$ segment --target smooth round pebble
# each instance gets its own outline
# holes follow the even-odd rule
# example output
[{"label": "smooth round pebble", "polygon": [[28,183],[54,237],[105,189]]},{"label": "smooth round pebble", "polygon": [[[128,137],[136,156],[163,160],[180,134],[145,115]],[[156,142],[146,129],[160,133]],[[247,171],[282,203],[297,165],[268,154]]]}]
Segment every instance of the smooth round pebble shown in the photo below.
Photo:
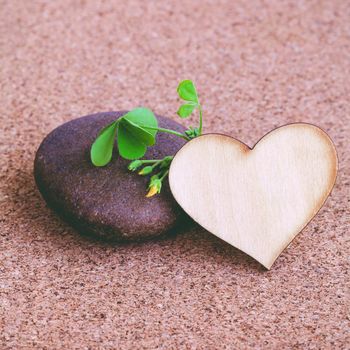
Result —
[{"label": "smooth round pebble", "polygon": [[[163,187],[161,193],[150,198],[146,198],[149,177],[141,176],[128,170],[127,166],[131,162],[122,158],[118,154],[116,144],[111,162],[106,167],[94,167],[90,159],[90,148],[100,129],[120,116],[125,115],[126,111],[93,114],[70,121],[53,130],[42,142],[36,154],[34,165],[34,174],[37,186],[49,206],[58,214],[82,233],[91,234],[108,239],[123,240],[135,240],[157,236],[167,233],[182,223],[187,217],[174,199],[170,191],[167,180],[163,182]],[[156,145],[149,148],[144,159],[158,159],[168,155],[174,155],[181,147],[186,142],[179,137],[163,133],[158,133]],[[160,127],[167,128],[182,132],[186,129],[179,124],[165,117],[157,116]]]}]

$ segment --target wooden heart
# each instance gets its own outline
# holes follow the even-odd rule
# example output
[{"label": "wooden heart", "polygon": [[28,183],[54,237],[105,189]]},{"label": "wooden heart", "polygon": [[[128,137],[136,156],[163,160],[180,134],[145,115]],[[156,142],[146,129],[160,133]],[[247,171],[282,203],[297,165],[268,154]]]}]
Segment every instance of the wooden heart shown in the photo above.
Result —
[{"label": "wooden heart", "polygon": [[236,139],[221,134],[206,134],[194,139],[183,146],[173,159],[170,170],[169,179],[171,190],[178,203],[195,221],[210,232],[237,248],[248,254],[269,269],[280,254],[316,214],[323,205],[335,182],[337,171],[337,157],[335,147],[326,133],[319,128],[310,124],[296,123],[277,128],[264,136],[252,149]]}]

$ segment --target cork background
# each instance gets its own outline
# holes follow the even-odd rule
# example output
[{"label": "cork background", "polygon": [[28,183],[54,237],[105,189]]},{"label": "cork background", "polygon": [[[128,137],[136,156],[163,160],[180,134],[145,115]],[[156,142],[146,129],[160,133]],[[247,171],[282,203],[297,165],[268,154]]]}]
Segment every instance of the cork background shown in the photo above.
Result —
[{"label": "cork background", "polygon": [[[0,349],[344,349],[349,348],[349,291],[350,103],[350,4],[348,0],[316,1],[205,0],[201,1],[118,1],[68,0],[52,1],[0,0],[0,166]],[[335,188],[323,208],[276,262],[271,271],[267,271],[252,259],[196,226],[161,239],[140,243],[114,245],[93,241],[79,235],[47,208],[35,186],[32,173],[35,151],[46,134],[59,125],[76,117],[101,111],[128,109],[141,105],[149,107],[156,113],[174,118],[179,102],[176,96],[177,83],[186,77],[196,82],[204,109],[205,132],[217,131],[231,135],[251,146],[268,131],[285,123],[302,121],[316,124],[326,130],[336,144],[340,169]]]}]

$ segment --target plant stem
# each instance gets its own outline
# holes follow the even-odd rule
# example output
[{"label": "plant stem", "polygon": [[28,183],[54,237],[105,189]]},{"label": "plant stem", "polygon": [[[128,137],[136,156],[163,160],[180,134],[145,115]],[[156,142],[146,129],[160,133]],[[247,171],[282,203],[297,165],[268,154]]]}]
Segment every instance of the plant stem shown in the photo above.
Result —
[{"label": "plant stem", "polygon": [[198,104],[199,116],[200,117],[199,124],[199,135],[203,134],[202,133],[202,122],[203,124],[202,119],[202,108],[200,104]]},{"label": "plant stem", "polygon": [[153,130],[157,130],[158,131],[167,133],[175,135],[184,139],[188,141],[190,140],[187,136],[179,132],[172,130],[163,128],[153,127],[146,126],[142,125],[139,126],[141,126],[145,129]]},{"label": "plant stem", "polygon": [[157,160],[152,166],[152,168],[154,168],[160,164],[163,160],[162,158],[161,160]]},{"label": "plant stem", "polygon": [[160,178],[161,181],[168,175],[169,171],[169,170],[170,169],[166,170]]},{"label": "plant stem", "polygon": [[164,160],[162,159],[147,160],[141,160],[143,159],[139,160],[143,163],[141,164],[150,164],[158,162]]}]

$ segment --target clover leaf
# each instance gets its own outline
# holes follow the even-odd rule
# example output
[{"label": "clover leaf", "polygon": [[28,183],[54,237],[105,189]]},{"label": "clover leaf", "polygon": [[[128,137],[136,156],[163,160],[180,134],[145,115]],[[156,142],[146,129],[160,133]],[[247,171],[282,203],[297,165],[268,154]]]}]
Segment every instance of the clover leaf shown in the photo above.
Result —
[{"label": "clover leaf", "polygon": [[154,145],[155,141],[155,136],[144,128],[135,123],[130,121],[130,120],[122,118],[119,123],[119,127],[118,125],[119,130],[124,130],[132,135],[136,138],[142,143],[148,146]]},{"label": "clover leaf", "polygon": [[[122,120],[125,120],[129,122],[134,125],[136,124],[139,128],[145,129],[149,133],[155,138],[158,128],[158,122],[155,116],[152,111],[146,108],[139,107],[132,110],[122,117]],[[154,139],[152,145],[155,141]]]},{"label": "clover leaf", "polygon": [[142,157],[147,152],[147,147],[155,144],[155,137],[157,132],[158,124],[157,120],[153,113],[149,109],[143,108],[137,108],[124,115],[118,122],[117,140],[119,152],[122,157],[131,160]]},{"label": "clover leaf", "polygon": [[92,163],[96,166],[104,166],[109,163],[112,157],[112,153],[117,129],[117,121],[114,121],[100,131],[96,139],[92,145],[90,154]]},{"label": "clover leaf", "polygon": [[176,136],[188,141],[202,134],[202,107],[199,101],[196,89],[194,83],[190,80],[183,80],[178,86],[177,91],[180,98],[185,101],[176,112],[182,118],[186,118],[192,114],[195,110],[198,110],[199,118],[199,126],[194,128],[191,127],[184,132],[158,127],[158,122],[152,111],[146,108],[136,108],[111,123],[102,129],[91,146],[90,155],[92,164],[99,167],[107,165],[111,161],[115,140],[116,139],[120,156],[125,159],[134,160],[129,165],[129,170],[134,171],[142,167],[138,174],[146,176],[153,173],[150,182],[147,197],[151,197],[160,192],[162,186],[162,182],[168,175],[173,156],[166,156],[161,159],[138,159],[145,155],[148,147],[155,145],[157,132],[161,132]]},{"label": "clover leaf", "polygon": [[196,104],[190,103],[186,103],[182,105],[181,105],[177,112],[178,115],[182,118],[186,118],[191,115],[194,110],[197,106]]},{"label": "clover leaf", "polygon": [[196,104],[197,106],[198,102],[198,97],[196,89],[194,83],[190,80],[182,80],[178,86],[177,90],[179,97],[186,101],[190,101]]}]

